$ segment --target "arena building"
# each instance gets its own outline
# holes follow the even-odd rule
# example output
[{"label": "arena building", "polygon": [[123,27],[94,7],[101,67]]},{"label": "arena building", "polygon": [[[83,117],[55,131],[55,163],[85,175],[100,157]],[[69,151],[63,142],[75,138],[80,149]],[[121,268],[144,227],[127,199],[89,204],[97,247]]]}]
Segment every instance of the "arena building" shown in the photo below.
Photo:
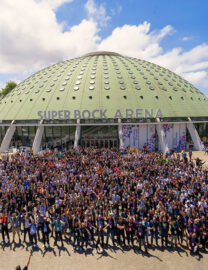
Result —
[{"label": "arena building", "polygon": [[1,145],[0,152],[5,152],[12,148],[29,147],[36,153],[43,149],[58,147],[64,149],[77,146],[118,147],[145,148],[164,152],[171,149],[179,150],[192,148],[198,150],[202,150],[208,141],[208,98],[191,84],[171,71],[152,63],[138,59],[124,56],[110,52],[97,52],[87,54],[81,57],[58,63],[43,69],[23,81],[11,92],[0,101],[0,139]]}]

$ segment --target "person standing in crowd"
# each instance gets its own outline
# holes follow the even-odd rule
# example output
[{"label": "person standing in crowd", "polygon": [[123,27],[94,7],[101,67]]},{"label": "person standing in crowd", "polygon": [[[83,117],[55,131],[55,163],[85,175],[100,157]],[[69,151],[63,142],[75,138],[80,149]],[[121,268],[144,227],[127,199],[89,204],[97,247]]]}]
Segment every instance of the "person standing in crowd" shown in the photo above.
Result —
[{"label": "person standing in crowd", "polygon": [[48,245],[49,248],[50,246],[49,235],[51,231],[50,227],[50,223],[48,219],[46,218],[48,217],[43,217],[42,227],[41,230],[42,228],[43,242],[43,246],[45,250],[46,248],[46,242]]},{"label": "person standing in crowd", "polygon": [[10,240],[8,228],[8,220],[6,212],[3,213],[5,214],[1,214],[0,220],[1,228],[2,238],[2,242],[5,243],[5,234],[6,234],[8,241],[9,244],[10,242]]},{"label": "person standing in crowd", "polygon": [[208,227],[204,224],[203,224],[200,230],[200,241],[202,245],[203,250],[206,252],[206,248],[208,240]]},{"label": "person standing in crowd", "polygon": [[37,246],[37,225],[34,218],[33,220],[32,218],[31,222],[30,231],[30,243],[33,247],[33,245]]},{"label": "person standing in crowd", "polygon": [[22,241],[26,242],[26,236],[28,233],[28,237],[30,241],[30,232],[31,220],[28,213],[25,213],[23,220],[24,228],[24,240]]},{"label": "person standing in crowd", "polygon": [[130,246],[130,242],[131,240],[131,245],[134,246],[134,242],[135,228],[135,224],[132,218],[133,217],[127,217],[126,222],[126,233],[128,245]]},{"label": "person standing in crowd", "polygon": [[184,150],[182,154],[184,161],[184,162],[186,165],[188,160],[187,159],[187,154]]},{"label": "person standing in crowd", "polygon": [[42,232],[43,218],[40,214],[39,209],[37,212],[36,218],[37,232],[38,241],[40,241],[41,238],[40,235],[41,230]]},{"label": "person standing in crowd", "polygon": [[73,225],[72,223],[73,229],[73,249],[75,252],[76,247],[79,248],[80,244],[80,237],[79,224],[76,218],[74,216],[73,221]]},{"label": "person standing in crowd", "polygon": [[20,233],[19,220],[19,215],[18,217],[16,212],[15,211],[12,215],[12,217],[10,219],[11,226],[13,235],[13,239],[12,243],[16,242],[15,241],[15,236],[17,232],[19,239],[19,243],[21,243]]},{"label": "person standing in crowd", "polygon": [[107,227],[107,224],[104,228],[104,220],[101,214],[99,214],[97,220],[97,229],[95,226],[94,228],[97,233],[96,249],[97,253],[101,246],[101,251],[103,251],[104,247],[104,231]]},{"label": "person standing in crowd", "polygon": [[62,224],[63,224],[65,223],[61,221],[59,216],[57,216],[57,219],[55,221],[55,226],[54,224],[55,232],[55,240],[54,245],[57,245],[58,238],[59,239],[61,240],[62,247],[64,246],[63,241],[61,228]]},{"label": "person standing in crowd", "polygon": [[126,243],[125,245],[125,222],[122,216],[120,216],[119,219],[118,223],[117,221],[117,226],[118,240],[118,244],[121,245],[121,236],[122,238],[123,245],[125,248]]},{"label": "person standing in crowd", "polygon": [[93,223],[92,216],[90,215],[87,220],[87,228],[89,232],[89,239],[92,243],[93,245],[94,243],[94,232]]},{"label": "person standing in crowd", "polygon": [[[148,243],[158,245],[160,236],[162,245],[165,249],[169,242],[175,246],[180,243],[182,248],[187,248],[182,245],[185,239],[188,248],[202,252],[207,249],[208,191],[208,176],[207,169],[202,166],[203,162],[199,159],[195,161],[192,157],[171,152],[165,156],[160,153],[150,152],[146,146],[145,151],[137,151],[114,149],[84,148],[80,147],[66,151],[47,150],[35,156],[31,153],[19,153],[0,159],[0,222],[2,242],[5,243],[6,237],[9,243],[11,232],[7,229],[11,226],[15,236],[22,223],[24,228],[24,236],[19,234],[19,238],[27,241],[27,234],[31,243],[39,245],[42,241],[45,247],[51,243],[55,234],[55,245],[60,238],[62,245],[66,242],[73,245],[73,249],[88,246],[95,247],[98,251],[109,248],[108,244],[119,245],[122,249],[127,242],[129,247],[144,246],[146,251]],[[72,237],[73,242],[68,241]],[[138,242],[134,241],[137,237]]]},{"label": "person standing in crowd", "polygon": [[189,237],[188,242],[188,247],[190,251],[194,253],[198,252],[199,245],[199,241],[196,233],[195,232]]},{"label": "person standing in crowd", "polygon": [[169,226],[169,222],[168,222],[166,217],[164,216],[163,215],[161,222],[160,221],[161,237],[161,246],[164,247],[164,241],[166,246],[167,248],[168,246],[168,238]]},{"label": "person standing in crowd", "polygon": [[110,214],[107,219],[107,230],[106,243],[107,247],[108,245],[110,235],[111,237],[111,238],[113,246],[115,245],[114,237],[115,233],[115,226],[114,228],[115,220],[115,215],[113,219],[112,214]]},{"label": "person standing in crowd", "polygon": [[192,160],[192,154],[193,154],[191,149],[190,151],[189,149],[189,159]]},{"label": "person standing in crowd", "polygon": [[101,252],[103,251],[104,247],[104,227],[103,229],[102,225],[99,225],[97,229],[95,227],[95,230],[97,230],[97,235],[96,248],[97,253],[101,247]]},{"label": "person standing in crowd", "polygon": [[84,222],[80,224],[80,230],[81,242],[80,240],[81,244],[81,248],[83,251],[84,247],[84,243],[87,250],[89,238],[89,233],[87,229],[86,224]]},{"label": "person standing in crowd", "polygon": [[147,245],[145,240],[146,230],[147,228],[143,225],[141,220],[140,220],[137,226],[137,237],[139,245],[139,249],[141,250],[142,245],[144,245],[145,251],[146,253],[147,251]]},{"label": "person standing in crowd", "polygon": [[176,222],[178,230],[177,229],[178,240],[177,244],[179,245],[180,243],[182,246],[183,242],[184,232],[186,225],[186,219],[184,216],[184,223],[180,215],[177,215],[177,219]]},{"label": "person standing in crowd", "polygon": [[62,236],[64,236],[66,240],[66,238],[67,230],[69,226],[68,223],[68,219],[65,213],[62,213],[61,218],[61,230]]},{"label": "person standing in crowd", "polygon": [[145,228],[145,233],[146,231],[145,235],[147,247],[149,244],[149,238],[150,224],[146,216],[143,221],[143,224]]},{"label": "person standing in crowd", "polygon": [[156,217],[154,216],[152,220],[150,222],[150,228],[151,242],[151,246],[153,246],[153,241],[155,238],[155,243],[158,247],[158,234],[159,222],[158,222]]},{"label": "person standing in crowd", "polygon": [[178,231],[179,230],[178,227],[176,220],[174,220],[176,219],[172,220],[171,225],[171,244],[172,248],[174,243],[175,247],[177,247]]}]

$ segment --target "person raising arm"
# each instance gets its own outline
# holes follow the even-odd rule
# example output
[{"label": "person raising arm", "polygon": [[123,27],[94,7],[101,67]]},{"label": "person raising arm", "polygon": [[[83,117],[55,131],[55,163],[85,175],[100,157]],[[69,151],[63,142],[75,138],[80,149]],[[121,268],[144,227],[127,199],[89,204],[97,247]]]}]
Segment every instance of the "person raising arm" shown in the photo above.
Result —
[{"label": "person raising arm", "polygon": [[[30,253],[30,254],[27,264],[22,270],[28,270],[28,269],[30,262],[32,254],[32,250]],[[16,269],[17,270],[21,270],[21,266],[20,265],[16,266],[15,270]]]}]

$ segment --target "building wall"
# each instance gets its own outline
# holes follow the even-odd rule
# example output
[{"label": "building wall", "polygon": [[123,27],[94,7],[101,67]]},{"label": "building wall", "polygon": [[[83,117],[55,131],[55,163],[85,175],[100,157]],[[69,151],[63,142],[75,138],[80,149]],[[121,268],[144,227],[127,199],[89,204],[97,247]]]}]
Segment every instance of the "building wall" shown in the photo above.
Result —
[{"label": "building wall", "polygon": [[182,150],[186,148],[186,124],[183,124],[178,123],[174,124],[162,124],[162,127],[165,134],[166,142],[166,146],[170,149],[178,150]]},{"label": "building wall", "polygon": [[[156,125],[152,124],[141,124],[138,126],[131,126],[127,125],[121,126],[122,134],[122,139],[124,147],[138,148],[142,149],[145,147],[152,151],[157,150],[161,150],[161,147],[156,130]],[[68,147],[69,145],[73,146],[75,133],[75,126],[60,126],[52,127],[53,126],[44,127],[44,132],[41,143],[41,149],[60,146]],[[161,126],[164,132],[166,147],[170,149],[179,150],[186,149],[186,145],[194,144],[185,123],[165,124],[161,123]],[[103,140],[102,147],[106,145],[106,140],[113,141],[113,147],[118,146],[118,126],[81,126],[81,136],[79,144],[83,141],[92,140],[98,140],[95,145],[100,145],[100,141]],[[14,146],[15,147],[25,146],[32,147],[37,128],[32,126],[28,127],[19,127],[18,125],[10,143],[10,147]],[[203,145],[208,146],[208,123],[198,123],[194,125],[202,141]],[[8,128],[7,126],[0,126],[0,142],[2,142]],[[111,143],[107,145],[111,148]]]},{"label": "building wall", "polygon": [[[154,151],[156,146],[156,143],[158,143],[158,150],[161,150],[161,147],[160,142],[156,142],[157,138],[155,125],[150,124],[150,125],[128,126],[122,126],[122,131],[123,135],[122,138],[124,145],[124,147],[136,148],[143,149],[144,147],[152,151]],[[174,124],[162,124],[162,128],[164,132],[165,136],[166,145],[169,149],[180,150],[185,149],[186,147],[186,124],[183,124],[178,123]]]},{"label": "building wall", "polygon": [[122,138],[124,145],[124,147],[137,148],[143,149],[145,147],[150,150],[155,150],[156,139],[155,126],[156,125],[141,125],[139,126],[122,126]]}]

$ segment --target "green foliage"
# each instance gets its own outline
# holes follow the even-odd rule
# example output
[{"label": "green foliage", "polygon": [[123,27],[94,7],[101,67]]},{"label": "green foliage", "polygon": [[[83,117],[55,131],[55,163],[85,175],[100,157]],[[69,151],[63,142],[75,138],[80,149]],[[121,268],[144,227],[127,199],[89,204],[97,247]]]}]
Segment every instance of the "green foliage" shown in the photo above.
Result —
[{"label": "green foliage", "polygon": [[5,96],[14,89],[17,85],[17,83],[13,81],[9,81],[9,83],[8,81],[5,87],[1,89],[0,96],[2,97],[3,96],[4,97]]}]

